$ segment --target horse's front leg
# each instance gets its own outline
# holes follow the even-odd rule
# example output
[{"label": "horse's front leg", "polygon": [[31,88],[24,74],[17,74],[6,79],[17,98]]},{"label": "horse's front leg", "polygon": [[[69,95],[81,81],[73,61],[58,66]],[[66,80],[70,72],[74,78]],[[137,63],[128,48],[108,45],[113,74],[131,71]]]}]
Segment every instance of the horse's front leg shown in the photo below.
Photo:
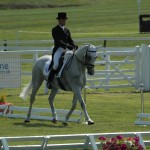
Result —
[{"label": "horse's front leg", "polygon": [[83,109],[83,110],[85,114],[85,121],[87,121],[88,125],[90,125],[94,124],[94,121],[90,119],[90,118],[87,111],[85,102],[84,101],[82,97],[81,90],[81,88],[76,88],[74,91],[75,94],[77,99],[78,99],[82,109]]},{"label": "horse's front leg", "polygon": [[58,89],[54,88],[52,88],[51,91],[49,98],[48,98],[50,106],[52,113],[52,117],[53,117],[52,121],[53,123],[57,123],[57,117],[56,112],[54,106],[54,99],[58,91]]},{"label": "horse's front leg", "polygon": [[77,99],[75,95],[75,93],[73,97],[72,105],[71,109],[66,116],[65,120],[63,124],[66,125],[67,125],[67,123],[69,119],[69,118],[74,110],[75,110],[77,103]]}]

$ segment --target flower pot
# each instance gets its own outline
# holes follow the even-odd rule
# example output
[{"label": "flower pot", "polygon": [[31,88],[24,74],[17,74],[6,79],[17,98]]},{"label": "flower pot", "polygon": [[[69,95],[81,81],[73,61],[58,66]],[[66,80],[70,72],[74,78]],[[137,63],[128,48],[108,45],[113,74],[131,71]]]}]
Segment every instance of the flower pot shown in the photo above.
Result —
[{"label": "flower pot", "polygon": [[[14,106],[13,105],[12,103],[4,102],[0,102],[0,105],[3,105],[8,106],[8,108],[6,112],[6,114],[9,113],[13,113],[13,112],[9,110],[9,105],[10,106]],[[0,109],[0,112],[4,112],[6,110],[4,109]]]}]

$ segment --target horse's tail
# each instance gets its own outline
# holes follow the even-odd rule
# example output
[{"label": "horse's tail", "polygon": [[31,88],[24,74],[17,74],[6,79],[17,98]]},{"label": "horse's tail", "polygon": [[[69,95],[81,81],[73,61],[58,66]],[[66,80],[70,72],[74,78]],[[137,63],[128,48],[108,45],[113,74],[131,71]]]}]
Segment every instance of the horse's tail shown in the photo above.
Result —
[{"label": "horse's tail", "polygon": [[23,99],[24,100],[25,100],[27,96],[28,96],[30,91],[32,87],[32,79],[23,90],[22,92],[21,92],[19,97]]}]

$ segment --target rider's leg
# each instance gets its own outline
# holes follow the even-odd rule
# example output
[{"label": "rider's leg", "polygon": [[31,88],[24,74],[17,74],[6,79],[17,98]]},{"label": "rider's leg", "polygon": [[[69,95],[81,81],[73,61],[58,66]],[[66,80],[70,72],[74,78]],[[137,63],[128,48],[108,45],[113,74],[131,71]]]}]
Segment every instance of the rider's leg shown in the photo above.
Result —
[{"label": "rider's leg", "polygon": [[51,70],[48,77],[47,88],[51,88],[51,84],[53,80],[56,73],[56,70],[52,69]]},{"label": "rider's leg", "polygon": [[48,78],[47,87],[50,88],[51,88],[51,84],[53,80],[56,73],[56,71],[59,65],[59,60],[64,50],[65,49],[59,48],[58,48],[54,55],[53,62],[53,64],[54,62],[53,67],[50,72]]}]

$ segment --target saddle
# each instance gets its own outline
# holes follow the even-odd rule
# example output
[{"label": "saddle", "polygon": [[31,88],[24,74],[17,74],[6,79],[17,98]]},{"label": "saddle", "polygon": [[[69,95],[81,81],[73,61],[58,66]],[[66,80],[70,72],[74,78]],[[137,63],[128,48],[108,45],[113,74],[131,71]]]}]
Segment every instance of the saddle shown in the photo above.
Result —
[{"label": "saddle", "polygon": [[[60,58],[59,62],[59,66],[57,70],[56,69],[56,74],[57,78],[60,78],[64,69],[69,67],[71,63],[71,61],[73,57],[74,54],[73,51],[68,51],[64,53],[63,53],[61,57]],[[48,73],[49,75],[51,69],[53,65],[53,60],[50,60],[46,62],[44,67],[44,71],[43,74],[47,77],[48,77]]]}]

